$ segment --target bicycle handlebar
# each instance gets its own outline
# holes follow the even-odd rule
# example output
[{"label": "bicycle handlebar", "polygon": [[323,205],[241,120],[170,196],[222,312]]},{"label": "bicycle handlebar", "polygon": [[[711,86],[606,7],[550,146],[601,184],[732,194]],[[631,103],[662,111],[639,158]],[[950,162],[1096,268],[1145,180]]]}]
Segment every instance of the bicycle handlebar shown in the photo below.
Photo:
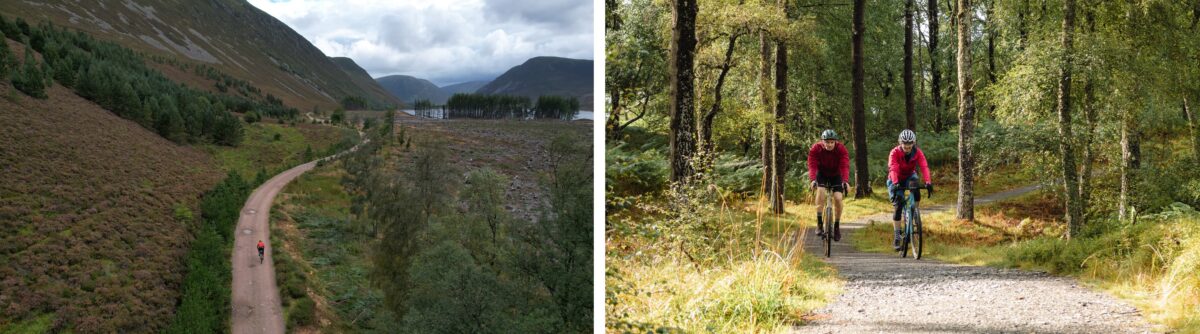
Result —
[{"label": "bicycle handlebar", "polygon": [[902,186],[898,186],[894,189],[908,190],[913,191],[918,191],[923,189],[927,189],[928,191],[928,196],[932,197],[932,185],[928,185],[930,186],[920,186],[916,187]]}]

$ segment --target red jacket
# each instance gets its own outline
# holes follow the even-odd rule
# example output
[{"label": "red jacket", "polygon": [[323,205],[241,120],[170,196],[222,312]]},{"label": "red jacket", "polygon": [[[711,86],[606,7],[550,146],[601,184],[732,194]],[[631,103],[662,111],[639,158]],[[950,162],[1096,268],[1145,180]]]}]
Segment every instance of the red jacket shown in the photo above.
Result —
[{"label": "red jacket", "polygon": [[849,182],[849,163],[848,150],[841,142],[837,142],[833,150],[826,150],[822,142],[818,141],[810,149],[807,160],[809,171],[810,181],[816,181],[818,174],[828,176],[837,175],[841,175],[843,182]]},{"label": "red jacket", "polygon": [[930,175],[926,159],[922,151],[914,145],[913,150],[915,151],[907,158],[901,146],[897,146],[890,152],[889,161],[889,171],[888,176],[893,184],[897,184],[901,181],[910,178],[919,164],[922,177],[926,184],[931,183]]},{"label": "red jacket", "polygon": [[265,248],[265,247],[264,243],[260,241],[257,245],[257,248]]}]

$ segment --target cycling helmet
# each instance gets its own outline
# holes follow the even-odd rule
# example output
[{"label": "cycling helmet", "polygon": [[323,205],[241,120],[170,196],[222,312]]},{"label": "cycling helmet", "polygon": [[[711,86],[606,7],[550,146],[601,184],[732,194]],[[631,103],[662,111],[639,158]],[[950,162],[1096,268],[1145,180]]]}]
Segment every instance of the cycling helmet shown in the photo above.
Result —
[{"label": "cycling helmet", "polygon": [[831,129],[825,129],[821,134],[821,138],[822,140],[826,140],[831,139],[836,140],[838,139],[837,135],[835,131]]},{"label": "cycling helmet", "polygon": [[899,141],[907,143],[915,142],[916,140],[916,136],[914,132],[908,129],[904,129],[899,135]]}]

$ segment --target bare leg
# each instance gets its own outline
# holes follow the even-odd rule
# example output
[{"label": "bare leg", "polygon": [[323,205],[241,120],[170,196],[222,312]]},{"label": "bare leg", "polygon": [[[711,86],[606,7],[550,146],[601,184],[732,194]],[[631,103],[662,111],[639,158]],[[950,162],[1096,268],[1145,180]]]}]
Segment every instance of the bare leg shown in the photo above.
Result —
[{"label": "bare leg", "polygon": [[822,214],[824,210],[825,200],[825,188],[817,186],[816,191],[815,202],[816,212],[818,216]]},{"label": "bare leg", "polygon": [[834,212],[835,210],[836,221],[840,222],[842,216],[843,206],[843,202],[844,194],[840,192],[834,194]]}]

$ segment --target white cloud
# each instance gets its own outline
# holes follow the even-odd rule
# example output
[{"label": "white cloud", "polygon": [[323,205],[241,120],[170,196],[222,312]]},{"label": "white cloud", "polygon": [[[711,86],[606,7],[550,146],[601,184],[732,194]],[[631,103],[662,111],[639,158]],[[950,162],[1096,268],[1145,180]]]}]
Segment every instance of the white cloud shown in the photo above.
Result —
[{"label": "white cloud", "polygon": [[439,86],[465,81],[491,79],[508,69],[536,56],[554,56],[585,59],[593,59],[593,0],[466,0],[444,1],[402,0],[248,0],[251,4],[286,23],[328,56],[350,57],[374,77],[402,74],[428,79]]}]

